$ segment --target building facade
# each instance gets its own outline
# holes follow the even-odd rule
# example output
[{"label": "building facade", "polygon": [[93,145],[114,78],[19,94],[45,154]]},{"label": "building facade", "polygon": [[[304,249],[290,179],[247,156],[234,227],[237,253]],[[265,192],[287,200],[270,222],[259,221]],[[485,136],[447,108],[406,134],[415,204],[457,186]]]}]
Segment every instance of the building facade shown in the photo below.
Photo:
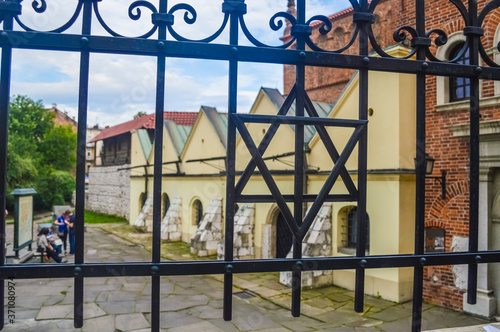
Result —
[{"label": "building facade", "polygon": [[[415,76],[372,72],[369,82],[368,213],[369,222],[368,255],[410,253],[414,251],[415,179]],[[223,225],[223,203],[225,192],[225,147],[221,124],[214,119],[224,116],[202,108],[195,125],[191,128],[184,145],[172,141],[171,129],[165,128],[163,197],[162,202],[164,239],[190,242],[194,252],[203,255],[216,253],[215,243],[222,243]],[[468,250],[469,152],[469,105],[470,83],[467,79],[427,76],[427,129],[426,153],[435,160],[434,178],[446,171],[445,195],[439,182],[432,179],[426,181],[426,252],[456,252]],[[500,84],[484,80],[480,85],[481,120],[480,249],[500,249],[500,124]],[[443,306],[465,311],[485,317],[500,315],[500,281],[498,264],[483,264],[479,266],[478,303],[472,306],[466,303],[467,270],[460,266],[424,267],[424,300]],[[286,257],[292,244],[278,208],[270,203],[238,207],[235,245],[243,254],[234,253],[236,258]],[[357,117],[358,102],[357,73],[347,69],[326,69],[318,67],[307,67],[305,84],[309,97],[314,100],[316,109],[329,109],[321,116],[348,119]],[[348,204],[333,203],[324,207],[302,249],[313,255],[352,255],[355,243],[356,207]],[[446,43],[434,43],[430,50],[440,60],[467,63],[469,54],[463,52],[465,23],[458,8],[448,0],[425,2],[427,12],[441,12],[426,21],[427,31],[441,29],[447,36]],[[392,34],[399,26],[415,26],[414,0],[381,0],[375,9],[372,27],[377,43],[391,56],[406,57],[412,38],[396,42]],[[293,192],[293,138],[293,126],[281,126],[278,132],[279,143],[269,147],[264,158],[281,192]],[[366,293],[401,302],[411,298],[413,272],[410,268],[383,271],[367,271]],[[325,35],[320,33],[320,24],[311,23],[311,38],[320,47],[330,50],[340,50],[348,44],[354,32],[353,9],[347,9],[330,16],[333,28]],[[313,129],[307,142],[307,193],[317,193],[333,164]],[[261,89],[250,112],[257,114],[276,114],[295,83],[294,67],[284,65],[284,96],[272,89]],[[147,230],[151,200],[144,199],[148,172],[131,176],[132,193],[130,204],[131,221]],[[492,60],[500,60],[496,46],[500,40],[500,11],[494,10],[485,17],[483,44]],[[353,289],[353,273],[349,271],[335,271],[329,275],[322,275],[323,282]],[[251,158],[242,139],[237,142],[237,171],[242,172]],[[242,194],[262,194],[266,185],[256,172]],[[246,124],[257,145],[268,128],[261,124]],[[335,144],[343,147],[350,134],[339,129],[330,132]],[[132,158],[132,167],[151,165],[154,155],[141,160]],[[351,173],[356,174],[357,161],[354,152],[346,167]],[[132,134],[132,151],[140,151],[140,139]],[[295,15],[295,1],[289,0],[288,13]],[[338,193],[345,192],[341,181],[331,191]],[[291,38],[289,25],[282,39],[285,43]],[[488,1],[478,1],[479,8],[483,9]],[[345,52],[357,52],[357,44]]]},{"label": "building facade", "polygon": [[[163,214],[162,239],[189,242],[193,252],[201,256],[222,254],[224,231],[225,169],[227,115],[208,107],[201,107],[198,117],[192,128],[181,128],[166,122],[164,127],[163,156],[162,210]],[[409,75],[399,74],[371,73],[373,97],[369,99],[373,110],[369,135],[374,142],[378,136],[384,139],[369,147],[369,195],[372,199],[368,201],[369,227],[369,255],[411,253],[414,244],[406,235],[414,229],[413,214],[414,188],[413,153],[415,144],[414,125],[414,96],[407,92],[415,90],[415,79]],[[258,203],[240,205],[236,213],[235,254],[236,259],[287,257],[291,249],[292,237],[276,204]],[[353,255],[356,244],[356,207],[348,202],[325,204],[303,246],[308,256],[336,255],[340,256]],[[152,230],[152,197],[145,190],[152,187],[152,165],[155,156],[152,150],[147,159],[142,146],[140,132],[132,132],[132,148],[130,214],[131,223],[147,232]],[[294,128],[288,124],[280,127],[264,155],[264,159],[282,194],[292,193],[294,185]],[[383,271],[367,271],[366,293],[399,302],[412,299],[412,270],[403,268]],[[318,193],[333,167],[333,163],[315,129],[307,127],[306,133],[307,193],[312,194]],[[357,118],[358,78],[354,75],[335,105],[314,101],[314,108],[321,117],[352,119]],[[277,113],[287,99],[278,90],[262,88],[250,110],[251,114],[269,115]],[[354,288],[354,271],[326,271],[321,275],[304,278],[304,286],[337,285],[348,288]],[[251,158],[246,143],[239,137],[236,144],[236,172],[241,175]],[[250,179],[241,195],[266,194],[267,186],[257,171]],[[340,129],[328,130],[340,152],[352,134],[352,129]],[[269,128],[266,124],[250,123],[247,127],[257,146]],[[346,168],[355,174],[357,163],[356,151],[352,153]],[[342,194],[346,192],[345,184],[340,180],[332,189],[332,193]],[[393,47],[390,54],[406,54],[408,49],[401,47]],[[391,101],[387,97],[387,87],[391,88]],[[287,276],[283,275],[281,280],[287,284]],[[376,84],[383,79],[386,85]],[[293,105],[288,114],[294,114]],[[401,129],[400,124],[409,124]],[[403,109],[401,103],[408,104]]]},{"label": "building facade", "polygon": [[[426,151],[435,161],[434,176],[440,176],[442,171],[446,171],[446,198],[442,194],[442,189],[437,181],[427,179],[426,192],[426,251],[468,251],[469,153],[469,110],[470,80],[463,78],[447,78],[428,75],[427,79],[426,132],[427,130]],[[498,168],[500,164],[499,154],[500,86],[498,82],[484,80],[480,82],[481,130],[480,226],[480,250],[500,249],[500,229],[496,215],[498,208]],[[456,266],[425,267],[424,299],[433,303],[487,317],[500,315],[500,267],[496,264],[480,264],[478,303],[473,306],[466,304],[466,276],[463,268]],[[450,0],[425,1],[426,11],[440,14],[426,16],[426,31],[441,29],[447,37],[446,44],[431,46],[432,53],[441,61],[454,61],[467,64],[469,53],[459,56],[466,39],[464,33],[465,21],[457,7]],[[415,0],[381,0],[374,12],[375,20],[372,27],[378,43],[384,48],[396,44],[392,35],[398,26],[415,26]],[[344,88],[346,79],[353,71],[340,69],[327,69],[319,68],[309,68],[305,86],[317,100],[333,102]],[[334,28],[326,36],[319,33],[319,24],[312,26],[312,39],[323,48],[330,50],[340,49],[347,44],[353,33],[352,8],[329,16]],[[484,18],[482,43],[486,52],[494,62],[500,63],[500,55],[497,47],[500,41],[500,11],[496,8]],[[294,67],[284,66],[285,91],[289,91],[295,80]],[[295,0],[288,2],[288,12],[295,14]],[[478,0],[479,13],[490,2]],[[408,36],[400,45],[409,45],[412,37]],[[288,29],[282,40],[289,40],[290,34]],[[436,32],[430,37],[437,38]],[[355,50],[357,46],[353,45],[350,49]]]}]

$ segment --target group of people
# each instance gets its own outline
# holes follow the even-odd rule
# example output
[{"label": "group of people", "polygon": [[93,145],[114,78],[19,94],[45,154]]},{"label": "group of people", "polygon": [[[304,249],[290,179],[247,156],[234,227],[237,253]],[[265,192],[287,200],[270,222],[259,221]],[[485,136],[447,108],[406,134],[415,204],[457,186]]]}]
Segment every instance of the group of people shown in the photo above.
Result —
[{"label": "group of people", "polygon": [[[62,250],[64,247],[64,255],[73,255],[75,251],[75,231],[74,227],[75,223],[75,217],[71,210],[66,210],[63,214],[54,221],[53,227],[47,228],[42,228],[39,234],[38,245],[38,249],[58,263],[67,262],[67,260],[62,258]],[[70,252],[67,251],[67,240],[69,237],[69,242]],[[57,238],[53,232],[57,227]]]}]

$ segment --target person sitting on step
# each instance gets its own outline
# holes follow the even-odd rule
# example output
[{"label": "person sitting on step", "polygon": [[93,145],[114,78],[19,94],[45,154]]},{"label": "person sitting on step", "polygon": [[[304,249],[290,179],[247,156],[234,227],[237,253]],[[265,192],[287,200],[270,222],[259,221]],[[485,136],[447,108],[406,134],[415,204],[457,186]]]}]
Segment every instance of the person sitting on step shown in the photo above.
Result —
[{"label": "person sitting on step", "polygon": [[58,263],[63,263],[67,262],[67,260],[60,257],[57,252],[48,241],[47,236],[49,232],[49,228],[42,228],[38,235],[38,245],[45,249],[44,251],[46,252],[49,259],[51,258]]}]

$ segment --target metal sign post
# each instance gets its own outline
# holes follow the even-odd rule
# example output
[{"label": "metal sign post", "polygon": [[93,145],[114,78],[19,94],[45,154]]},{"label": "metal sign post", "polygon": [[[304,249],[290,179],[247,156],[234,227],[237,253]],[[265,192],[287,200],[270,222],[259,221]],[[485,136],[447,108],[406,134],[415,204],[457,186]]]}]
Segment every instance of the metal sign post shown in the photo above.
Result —
[{"label": "metal sign post", "polygon": [[33,241],[33,196],[37,192],[32,188],[27,188],[25,189],[16,189],[11,193],[15,198],[14,228],[14,245],[15,259],[19,259],[19,252],[23,247],[29,246],[29,251],[33,250],[32,249],[31,245]]}]

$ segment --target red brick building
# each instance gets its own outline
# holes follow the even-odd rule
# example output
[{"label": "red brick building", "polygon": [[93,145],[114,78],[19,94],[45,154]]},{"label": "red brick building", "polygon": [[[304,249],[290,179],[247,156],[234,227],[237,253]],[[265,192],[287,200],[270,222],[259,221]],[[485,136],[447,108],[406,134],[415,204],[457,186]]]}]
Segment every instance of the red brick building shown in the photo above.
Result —
[{"label": "red brick building", "polygon": [[[439,176],[442,170],[447,170],[446,198],[442,198],[441,187],[437,181],[430,179],[426,181],[426,251],[468,251],[469,217],[468,213],[469,191],[469,103],[468,96],[470,87],[468,79],[427,76],[427,131],[426,152],[435,159],[434,176]],[[480,82],[481,128],[481,146],[480,211],[479,215],[480,239],[480,250],[500,249],[500,83],[485,80]],[[463,297],[466,291],[466,279],[460,266],[426,267],[424,274],[424,300],[443,306],[465,311],[487,317],[500,316],[500,264],[492,265],[481,264],[479,268],[478,297],[477,304],[473,306],[467,304]],[[465,41],[464,31],[465,23],[458,9],[448,0],[425,1],[426,12],[433,14],[426,17],[426,30],[442,29],[449,39],[445,45],[438,47],[433,44],[432,51],[441,61],[455,58]],[[378,43],[384,48],[394,45],[393,33],[397,28],[405,25],[415,27],[415,0],[381,0],[374,13],[373,31]],[[313,100],[335,103],[355,71],[344,69],[327,69],[319,67],[308,67],[306,71],[306,89]],[[338,50],[347,45],[355,29],[352,8],[328,16],[334,28],[326,35],[321,35],[318,30],[322,23],[313,23],[311,39],[323,49]],[[500,56],[497,46],[500,41],[500,10],[496,9],[486,16],[483,26],[484,35],[481,41],[489,57],[500,64]],[[289,92],[295,82],[294,66],[284,66],[284,84],[285,94]],[[358,54],[358,40],[343,53]],[[288,13],[295,14],[295,1],[288,0]],[[289,26],[282,39],[285,43],[291,39]],[[479,12],[490,1],[478,0]],[[466,64],[469,56],[467,52],[459,61]],[[410,45],[409,39],[402,44]],[[414,234],[408,234],[409,238],[413,238]],[[437,38],[435,33],[431,38]]]}]

